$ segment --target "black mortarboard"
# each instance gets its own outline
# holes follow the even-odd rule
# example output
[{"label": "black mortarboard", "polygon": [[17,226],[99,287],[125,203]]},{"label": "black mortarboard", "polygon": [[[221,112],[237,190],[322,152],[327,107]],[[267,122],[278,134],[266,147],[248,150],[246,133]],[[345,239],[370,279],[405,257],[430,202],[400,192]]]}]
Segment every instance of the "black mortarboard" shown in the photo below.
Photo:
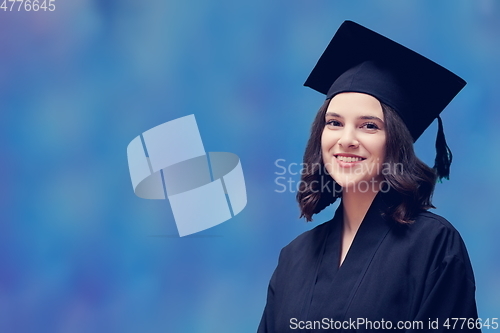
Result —
[{"label": "black mortarboard", "polygon": [[448,178],[452,155],[446,143],[441,119],[439,115],[442,111],[466,84],[464,80],[448,70],[423,56],[387,38],[352,21],[345,21],[339,28],[306,81],[304,85],[327,95],[327,99],[332,97],[341,92],[359,92],[369,94],[396,110],[408,128],[415,142],[429,125],[438,117],[438,133],[436,143],[437,153],[435,167],[439,179]]}]

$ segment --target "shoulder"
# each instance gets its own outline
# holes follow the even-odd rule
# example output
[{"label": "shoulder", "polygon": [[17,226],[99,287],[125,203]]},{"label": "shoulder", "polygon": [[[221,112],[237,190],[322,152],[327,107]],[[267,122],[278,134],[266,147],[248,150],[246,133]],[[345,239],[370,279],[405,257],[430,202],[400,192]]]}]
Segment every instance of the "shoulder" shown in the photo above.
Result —
[{"label": "shoulder", "polygon": [[435,240],[443,239],[441,240],[447,239],[450,241],[461,241],[462,239],[458,231],[448,220],[441,216],[431,212],[427,211],[423,211],[417,215],[414,222],[409,225],[409,229],[411,233],[416,234],[420,238],[437,239]]},{"label": "shoulder", "polygon": [[317,253],[321,247],[322,247],[331,227],[334,222],[332,219],[331,221],[325,222],[319,225],[308,231],[304,232],[298,236],[282,249],[280,256],[280,260],[292,257],[305,256],[312,254]]},{"label": "shoulder", "polygon": [[412,248],[420,253],[429,255],[434,261],[434,265],[439,266],[450,261],[464,264],[465,266],[470,267],[470,261],[465,244],[459,232],[448,220],[441,216],[428,211],[424,211],[417,216],[412,224],[408,225],[406,232],[406,239],[412,244]]},{"label": "shoulder", "polygon": [[424,211],[419,213],[416,217],[415,222],[418,223],[425,225],[430,223],[432,225],[428,225],[431,226],[457,231],[454,227],[448,220],[441,216],[429,211]]}]

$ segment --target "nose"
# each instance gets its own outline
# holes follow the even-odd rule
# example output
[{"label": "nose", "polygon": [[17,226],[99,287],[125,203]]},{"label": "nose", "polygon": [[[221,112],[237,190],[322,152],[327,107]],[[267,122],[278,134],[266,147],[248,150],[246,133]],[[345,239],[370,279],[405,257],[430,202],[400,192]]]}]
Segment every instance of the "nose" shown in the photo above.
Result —
[{"label": "nose", "polygon": [[359,142],[356,137],[355,130],[352,128],[345,127],[342,131],[342,134],[338,141],[338,144],[344,148],[356,148],[359,146]]}]

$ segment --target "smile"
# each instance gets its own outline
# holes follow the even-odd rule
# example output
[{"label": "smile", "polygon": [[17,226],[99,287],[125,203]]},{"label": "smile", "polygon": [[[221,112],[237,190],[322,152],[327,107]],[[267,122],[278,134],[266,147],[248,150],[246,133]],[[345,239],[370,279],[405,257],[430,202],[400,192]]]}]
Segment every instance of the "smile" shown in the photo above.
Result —
[{"label": "smile", "polygon": [[358,162],[366,159],[361,157],[346,156],[336,155],[335,157],[340,161],[344,162],[345,163],[351,163]]}]

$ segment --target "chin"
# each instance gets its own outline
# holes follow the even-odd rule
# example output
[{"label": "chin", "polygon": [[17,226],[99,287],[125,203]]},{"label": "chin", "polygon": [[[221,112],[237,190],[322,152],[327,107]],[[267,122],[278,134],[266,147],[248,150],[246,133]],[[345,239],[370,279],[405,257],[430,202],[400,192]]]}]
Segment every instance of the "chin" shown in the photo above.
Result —
[{"label": "chin", "polygon": [[[343,189],[343,191],[354,192],[358,191],[363,193],[370,192],[374,192],[378,191],[380,182],[371,177],[364,178],[352,177],[346,176],[348,177],[338,177],[334,178],[337,184],[339,184]],[[339,179],[339,181],[336,180]]]},{"label": "chin", "polygon": [[[336,179],[336,183],[340,185],[342,188],[351,190],[356,189],[359,185],[359,184],[363,182],[364,181],[357,179],[343,178],[338,181]],[[338,180],[341,177],[337,177]]]}]

